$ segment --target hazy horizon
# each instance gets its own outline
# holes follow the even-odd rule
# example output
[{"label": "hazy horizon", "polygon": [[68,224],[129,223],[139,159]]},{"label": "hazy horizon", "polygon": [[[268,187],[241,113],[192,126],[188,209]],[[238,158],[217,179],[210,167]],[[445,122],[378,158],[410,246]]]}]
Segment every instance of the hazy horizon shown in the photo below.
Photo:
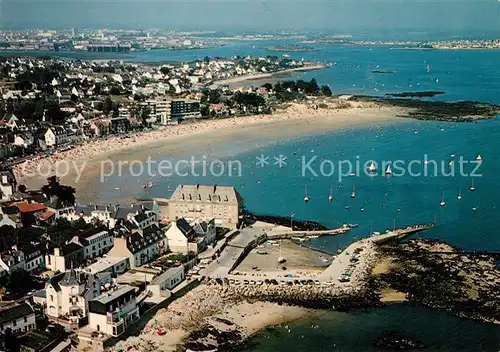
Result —
[{"label": "hazy horizon", "polygon": [[462,35],[470,34],[479,35],[500,35],[500,2],[496,0],[438,1],[391,0],[374,2],[359,0],[318,1],[310,2],[286,1],[275,0],[262,2],[243,0],[200,2],[202,1],[189,1],[151,0],[147,1],[129,0],[100,2],[96,0],[66,0],[46,1],[24,0],[0,0],[0,29],[58,28],[157,28],[187,30],[246,31],[261,32],[277,30],[302,31],[323,31],[352,34],[377,32],[395,36],[411,32],[424,33],[439,32]]}]

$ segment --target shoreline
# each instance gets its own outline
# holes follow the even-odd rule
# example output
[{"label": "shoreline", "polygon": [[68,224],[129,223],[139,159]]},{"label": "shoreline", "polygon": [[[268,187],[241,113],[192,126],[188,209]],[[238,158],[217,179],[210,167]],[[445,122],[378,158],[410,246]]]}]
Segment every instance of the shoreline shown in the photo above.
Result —
[{"label": "shoreline", "polygon": [[[100,195],[99,189],[107,184],[99,182],[100,168],[104,162],[130,161],[134,160],[145,161],[148,157],[155,158],[166,156],[172,157],[190,150],[203,154],[214,150],[221,149],[221,145],[229,145],[246,150],[259,145],[274,142],[277,137],[281,140],[292,139],[340,129],[405,120],[401,115],[408,112],[408,109],[381,105],[373,102],[352,101],[347,109],[344,102],[332,100],[326,108],[316,109],[305,104],[292,104],[284,110],[268,115],[260,115],[211,120],[204,120],[172,126],[149,132],[137,133],[126,139],[116,136],[103,140],[93,141],[68,151],[55,154],[47,158],[32,159],[21,164],[14,166],[13,170],[19,184],[25,184],[30,189],[38,188],[45,183],[47,174],[56,174],[56,163],[72,162],[69,172],[59,175],[62,183],[73,186],[77,189],[77,199],[96,201],[95,197]],[[28,175],[27,170],[41,170],[40,174],[33,176]],[[84,166],[84,172],[78,175],[77,171]]]},{"label": "shoreline", "polygon": [[236,83],[247,81],[256,80],[273,77],[285,74],[304,71],[318,70],[326,68],[328,66],[321,64],[314,64],[310,65],[273,72],[267,73],[260,73],[252,74],[237,76],[225,79],[213,81],[210,85],[230,85]]}]

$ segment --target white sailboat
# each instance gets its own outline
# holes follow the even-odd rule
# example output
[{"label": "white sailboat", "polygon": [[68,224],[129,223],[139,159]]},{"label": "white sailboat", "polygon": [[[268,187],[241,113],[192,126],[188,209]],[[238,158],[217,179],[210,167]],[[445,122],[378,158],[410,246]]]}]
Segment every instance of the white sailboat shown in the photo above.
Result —
[{"label": "white sailboat", "polygon": [[473,179],[471,179],[471,183],[470,188],[469,188],[471,192],[475,191],[475,187],[474,184]]},{"label": "white sailboat", "polygon": [[376,172],[376,166],[374,162],[375,161],[372,161],[369,168],[369,172],[372,173]]},{"label": "white sailboat", "polygon": [[351,197],[353,200],[356,196],[355,189],[355,184],[353,184],[352,193],[351,192]]},{"label": "white sailboat", "polygon": [[332,186],[330,186],[330,193],[328,199],[329,202],[332,202],[333,201]]},{"label": "white sailboat", "polygon": [[452,161],[450,161],[448,165],[450,166],[448,167],[453,167],[454,163],[453,159]]},{"label": "white sailboat", "polygon": [[440,205],[442,207],[444,207],[446,204],[444,197],[444,191],[443,191],[441,200]]},{"label": "white sailboat", "polygon": [[426,71],[428,74],[431,70],[431,68],[429,64],[426,66]]},{"label": "white sailboat", "polygon": [[307,183],[305,186],[305,193],[304,202],[306,202],[306,204],[309,200],[310,199],[308,195],[307,188]]},{"label": "white sailboat", "polygon": [[476,161],[482,161],[482,158],[480,154],[478,154],[476,158]]},{"label": "white sailboat", "polygon": [[461,200],[462,199],[461,190],[462,189],[459,189],[457,197],[458,200]]},{"label": "white sailboat", "polygon": [[385,172],[386,175],[392,175],[392,171],[390,166],[389,164]]}]

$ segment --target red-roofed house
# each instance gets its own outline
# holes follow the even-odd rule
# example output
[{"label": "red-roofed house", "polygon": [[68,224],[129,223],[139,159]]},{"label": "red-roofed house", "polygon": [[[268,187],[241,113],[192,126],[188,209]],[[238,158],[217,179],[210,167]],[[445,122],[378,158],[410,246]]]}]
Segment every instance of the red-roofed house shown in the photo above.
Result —
[{"label": "red-roofed house", "polygon": [[33,202],[29,203],[25,202],[18,202],[20,203],[16,203],[16,205],[21,213],[38,213],[43,211],[47,208],[43,203]]}]

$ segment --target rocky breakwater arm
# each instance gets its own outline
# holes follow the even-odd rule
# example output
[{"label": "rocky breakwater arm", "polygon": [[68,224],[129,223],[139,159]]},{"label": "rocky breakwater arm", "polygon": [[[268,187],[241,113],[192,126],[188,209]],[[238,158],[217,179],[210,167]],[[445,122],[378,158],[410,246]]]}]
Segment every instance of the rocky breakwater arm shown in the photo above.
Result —
[{"label": "rocky breakwater arm", "polygon": [[[393,106],[407,109],[407,113],[403,117],[413,118],[420,120],[432,120],[452,122],[471,122],[478,119],[489,119],[500,114],[500,105],[471,101],[447,102],[414,99],[371,97],[373,96],[356,96],[350,99],[363,101],[374,102],[383,106]],[[409,96],[410,93],[405,93],[405,96]]]}]

